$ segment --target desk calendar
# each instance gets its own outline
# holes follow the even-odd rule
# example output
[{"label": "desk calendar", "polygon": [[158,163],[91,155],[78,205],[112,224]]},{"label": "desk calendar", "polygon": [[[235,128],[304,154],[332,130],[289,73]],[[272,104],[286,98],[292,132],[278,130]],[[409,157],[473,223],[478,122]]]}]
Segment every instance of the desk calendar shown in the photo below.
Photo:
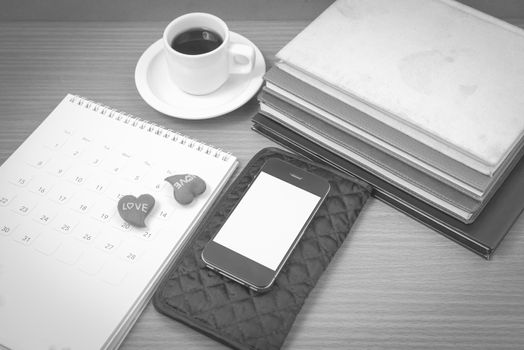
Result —
[{"label": "desk calendar", "polygon": [[[0,168],[0,345],[15,349],[111,349],[117,347],[146,304],[163,272],[176,257],[193,230],[234,171],[238,161],[234,156],[156,125],[73,95],[68,95],[33,133]],[[119,217],[116,204],[126,194],[138,195],[149,192],[157,199],[146,228],[134,228]],[[173,187],[163,180],[172,174],[197,174],[207,183],[207,190],[188,206],[182,206],[173,199]]]}]

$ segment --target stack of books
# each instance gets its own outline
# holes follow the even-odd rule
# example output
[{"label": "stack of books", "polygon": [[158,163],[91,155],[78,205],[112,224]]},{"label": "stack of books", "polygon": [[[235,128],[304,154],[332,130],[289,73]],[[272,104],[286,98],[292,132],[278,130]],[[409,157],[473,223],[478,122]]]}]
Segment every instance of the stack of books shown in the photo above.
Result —
[{"label": "stack of books", "polygon": [[521,160],[524,150],[524,30],[451,0],[337,0],[277,54],[277,63],[265,76],[266,84],[260,95],[260,113],[253,119],[254,129],[282,144],[309,157],[326,162],[374,185],[376,196],[488,259],[524,208],[524,164]]}]

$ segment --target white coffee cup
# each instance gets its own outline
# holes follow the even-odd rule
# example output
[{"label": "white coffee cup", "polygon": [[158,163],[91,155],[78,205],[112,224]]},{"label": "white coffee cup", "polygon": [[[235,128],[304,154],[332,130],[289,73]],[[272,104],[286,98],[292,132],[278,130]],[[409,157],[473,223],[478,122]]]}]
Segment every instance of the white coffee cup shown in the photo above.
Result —
[{"label": "white coffee cup", "polygon": [[[230,74],[249,74],[253,69],[255,61],[255,51],[253,46],[231,42],[229,29],[224,21],[213,15],[205,13],[189,13],[175,19],[165,28],[163,36],[164,50],[170,78],[181,90],[194,95],[202,95],[210,93],[216,90],[226,82]],[[186,54],[176,51],[171,45],[176,36],[189,30],[199,28],[217,33],[223,40],[222,44],[213,50],[202,54]]]}]

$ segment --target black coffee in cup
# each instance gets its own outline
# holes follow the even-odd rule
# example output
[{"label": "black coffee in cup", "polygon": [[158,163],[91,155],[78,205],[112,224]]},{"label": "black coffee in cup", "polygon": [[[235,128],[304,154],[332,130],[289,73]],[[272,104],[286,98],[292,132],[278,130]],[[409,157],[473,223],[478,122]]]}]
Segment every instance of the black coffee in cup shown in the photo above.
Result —
[{"label": "black coffee in cup", "polygon": [[171,44],[171,47],[176,51],[184,54],[195,55],[203,54],[214,50],[220,46],[223,42],[222,37],[217,33],[211,30],[204,28],[193,28],[176,35]]}]

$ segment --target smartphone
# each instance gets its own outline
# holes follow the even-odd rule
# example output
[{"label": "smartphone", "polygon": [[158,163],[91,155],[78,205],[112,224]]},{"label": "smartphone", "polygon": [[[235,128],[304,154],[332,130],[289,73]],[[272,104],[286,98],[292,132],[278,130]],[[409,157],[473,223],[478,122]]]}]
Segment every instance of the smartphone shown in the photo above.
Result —
[{"label": "smartphone", "polygon": [[256,291],[264,291],[271,287],[279,272],[301,237],[305,229],[329,191],[330,186],[328,181],[281,160],[271,159],[262,166],[257,176],[215,236],[205,247],[202,253],[202,259],[208,267]]}]

